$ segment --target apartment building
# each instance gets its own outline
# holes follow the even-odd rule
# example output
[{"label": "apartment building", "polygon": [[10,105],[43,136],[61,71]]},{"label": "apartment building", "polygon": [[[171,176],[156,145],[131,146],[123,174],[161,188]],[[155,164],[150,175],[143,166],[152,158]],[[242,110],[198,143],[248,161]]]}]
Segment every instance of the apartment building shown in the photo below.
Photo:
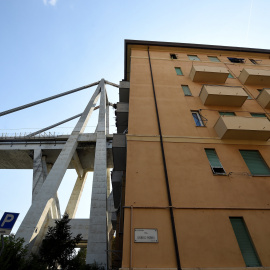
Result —
[{"label": "apartment building", "polygon": [[115,165],[112,177],[114,204],[118,210],[113,219],[116,236],[114,249],[120,252],[113,257],[122,269],[193,268],[220,268],[227,269],[253,267],[270,268],[270,124],[270,50],[191,44],[125,40],[125,78],[120,84],[120,101],[117,106],[116,117],[118,134],[114,135],[113,152]]}]

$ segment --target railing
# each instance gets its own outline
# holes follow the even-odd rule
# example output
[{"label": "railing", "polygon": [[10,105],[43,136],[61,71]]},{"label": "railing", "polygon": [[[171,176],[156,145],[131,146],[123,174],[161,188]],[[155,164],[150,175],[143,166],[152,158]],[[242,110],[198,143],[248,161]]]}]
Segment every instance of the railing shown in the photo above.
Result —
[{"label": "railing", "polygon": [[70,134],[71,133],[63,134],[65,133],[48,132],[44,132],[34,136],[30,137],[28,136],[32,133],[24,132],[20,132],[18,133],[0,133],[0,139],[3,140],[7,139],[5,140],[15,139],[13,140],[20,139],[47,139],[58,138],[62,136],[69,136]]}]

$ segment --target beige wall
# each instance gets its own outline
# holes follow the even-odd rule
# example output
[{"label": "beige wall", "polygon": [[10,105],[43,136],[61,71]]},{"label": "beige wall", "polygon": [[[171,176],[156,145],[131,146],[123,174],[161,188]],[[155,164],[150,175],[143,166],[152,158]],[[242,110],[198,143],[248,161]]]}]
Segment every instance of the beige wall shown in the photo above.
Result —
[{"label": "beige wall", "polygon": [[[235,111],[238,116],[250,116],[249,112],[270,113],[259,105],[256,100],[247,100],[242,107],[203,106],[199,96],[202,84],[192,82],[188,76],[193,63],[225,67],[237,77],[244,66],[251,68],[258,68],[247,60],[247,64],[231,64],[226,56],[236,57],[262,59],[260,68],[270,69],[270,60],[263,54],[238,53],[215,51],[160,48],[155,47],[150,50],[154,80],[164,145],[178,240],[181,264],[183,268],[201,268],[246,267],[228,217],[235,216],[243,216],[263,266],[270,267],[270,177],[252,177],[238,149],[259,150],[266,162],[270,167],[270,143],[261,141],[220,140],[213,128],[219,116],[218,110]],[[151,80],[147,51],[143,47],[139,50],[133,47],[131,57],[131,65],[128,138],[127,145],[127,162],[125,207],[123,255],[122,268],[176,268],[176,263],[165,180]],[[158,228],[159,243],[134,243],[134,228]],[[213,176],[204,148],[215,148],[221,162],[227,174],[226,176]],[[201,110],[201,114],[207,119],[206,127],[196,127],[190,110]],[[242,86],[239,79],[227,79],[225,86]],[[244,87],[252,97],[258,96],[257,86]],[[217,56],[226,63],[210,63],[206,55]],[[181,85],[189,85],[193,97],[184,96]],[[195,54],[203,61],[197,62],[188,60],[187,54]],[[174,67],[181,67],[185,76],[177,76]],[[169,53],[177,53],[179,60],[170,60]],[[132,219],[130,213],[133,206]]]},{"label": "beige wall", "polygon": [[[270,228],[268,225],[270,221],[270,217],[268,211],[230,210],[177,210],[174,211],[181,265],[184,268],[216,268],[239,267],[246,267],[239,248],[230,222],[229,217],[242,216],[246,223],[250,234],[263,266],[269,266],[269,255],[270,249],[269,244]],[[145,210],[141,209],[133,209],[133,219],[132,228],[154,228],[158,229],[158,243],[132,243],[132,268],[176,268],[176,264],[170,219],[168,210],[154,209]],[[128,268],[130,261],[130,232],[130,214],[130,210],[125,210],[125,232],[123,252],[123,262],[122,267]]]}]

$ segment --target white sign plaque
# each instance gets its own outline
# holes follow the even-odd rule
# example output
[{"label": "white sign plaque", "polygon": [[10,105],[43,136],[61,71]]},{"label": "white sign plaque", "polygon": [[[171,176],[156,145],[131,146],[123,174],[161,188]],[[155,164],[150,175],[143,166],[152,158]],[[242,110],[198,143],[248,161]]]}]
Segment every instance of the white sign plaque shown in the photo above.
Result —
[{"label": "white sign plaque", "polygon": [[157,229],[135,229],[135,233],[134,242],[139,243],[157,243],[158,241],[158,233]]}]

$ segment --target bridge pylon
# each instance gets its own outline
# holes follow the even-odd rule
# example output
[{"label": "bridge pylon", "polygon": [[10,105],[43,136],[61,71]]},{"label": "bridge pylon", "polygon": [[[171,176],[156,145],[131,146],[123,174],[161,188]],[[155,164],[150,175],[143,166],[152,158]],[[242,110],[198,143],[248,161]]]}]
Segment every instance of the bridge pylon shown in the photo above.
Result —
[{"label": "bridge pylon", "polygon": [[[48,226],[52,226],[55,219],[59,219],[61,216],[57,192],[67,169],[72,168],[76,169],[78,176],[65,211],[71,219],[70,225],[74,232],[83,234],[85,244],[87,241],[87,252],[86,263],[92,263],[96,262],[103,265],[106,269],[108,265],[108,243],[111,233],[111,224],[108,215],[114,211],[112,193],[110,193],[110,169],[113,165],[110,157],[112,136],[109,133],[109,104],[105,84],[108,83],[116,87],[118,86],[101,79],[100,81],[89,86],[98,85],[82,114],[76,115],[79,119],[71,134],[67,137],[55,138],[55,142],[52,140],[43,147],[41,140],[35,136],[39,131],[12,142],[12,149],[14,154],[21,149],[18,142],[26,141],[25,148],[20,154],[25,155],[26,159],[25,166],[28,168],[29,159],[32,158],[33,174],[32,203],[17,232],[15,237],[22,237],[33,252],[37,251],[46,233]],[[90,219],[84,220],[78,220],[74,219],[86,179],[88,171],[93,171],[93,180]],[[99,108],[98,124],[95,133],[83,133],[95,108]],[[53,99],[49,98],[23,106],[1,113],[0,116],[20,110]],[[65,94],[53,96],[57,98]],[[96,105],[100,98],[100,103],[98,107]],[[6,144],[2,148],[6,150]],[[40,141],[39,145],[35,142]],[[74,117],[66,120],[74,119]],[[64,122],[63,121],[53,126]]]}]

